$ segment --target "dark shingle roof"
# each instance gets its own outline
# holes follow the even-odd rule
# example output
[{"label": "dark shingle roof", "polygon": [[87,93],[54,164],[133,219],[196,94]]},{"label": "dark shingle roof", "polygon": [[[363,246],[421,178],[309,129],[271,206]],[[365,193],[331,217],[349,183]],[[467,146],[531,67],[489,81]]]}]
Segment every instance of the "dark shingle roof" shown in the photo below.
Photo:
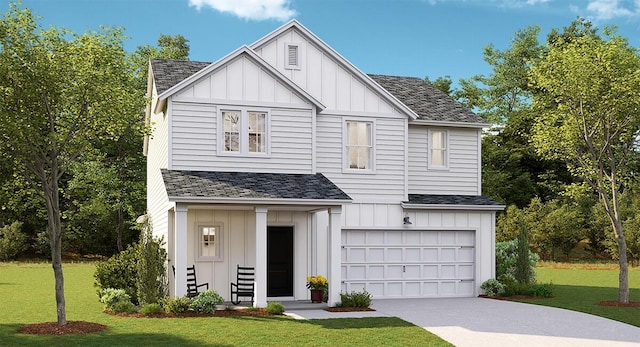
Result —
[{"label": "dark shingle roof", "polygon": [[467,205],[474,206],[472,205],[485,206],[494,206],[499,207],[505,205],[488,197],[480,195],[479,196],[473,195],[442,195],[420,194],[409,194],[409,201],[404,204],[431,205]]},{"label": "dark shingle roof", "polygon": [[327,200],[351,200],[351,198],[322,174],[298,174],[227,172],[201,171],[171,170],[162,169],[162,175],[169,198],[189,198],[193,197],[206,198],[259,199]]},{"label": "dark shingle roof", "polygon": [[151,66],[156,84],[157,93],[160,94],[212,63],[180,60],[161,59],[155,58],[151,60]]},{"label": "dark shingle roof", "polygon": [[[377,83],[414,111],[421,120],[427,120],[449,122],[478,123],[486,123],[483,119],[461,104],[419,78],[381,75],[368,75]],[[160,94],[212,63],[191,61],[153,58],[151,62],[152,69],[157,91]]]},{"label": "dark shingle roof", "polygon": [[483,119],[461,104],[426,82],[422,79],[414,77],[407,77],[380,75],[369,75],[372,79],[403,103],[410,108],[418,115],[421,120],[474,123],[486,123]]}]

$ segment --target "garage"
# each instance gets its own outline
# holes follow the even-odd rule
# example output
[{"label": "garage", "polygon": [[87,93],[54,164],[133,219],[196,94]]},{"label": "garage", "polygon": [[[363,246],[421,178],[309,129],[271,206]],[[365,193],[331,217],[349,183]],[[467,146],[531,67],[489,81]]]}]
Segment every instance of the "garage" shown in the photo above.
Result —
[{"label": "garage", "polygon": [[395,298],[404,297],[408,298],[427,297],[468,297],[475,296],[475,278],[476,274],[475,257],[475,230],[408,230],[342,230],[342,291],[346,292],[367,290],[375,298]]}]

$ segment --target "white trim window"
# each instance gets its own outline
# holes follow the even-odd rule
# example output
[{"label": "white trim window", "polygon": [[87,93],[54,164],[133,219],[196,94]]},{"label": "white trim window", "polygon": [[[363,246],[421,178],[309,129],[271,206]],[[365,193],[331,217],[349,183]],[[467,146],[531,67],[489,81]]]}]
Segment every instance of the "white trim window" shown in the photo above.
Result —
[{"label": "white trim window", "polygon": [[268,155],[269,127],[269,112],[265,111],[241,109],[222,109],[220,118],[222,125],[220,132],[220,138],[219,153],[226,155],[256,156],[263,156]]},{"label": "white trim window", "polygon": [[222,226],[218,223],[213,225],[198,225],[196,229],[197,230],[196,241],[197,242],[196,246],[198,254],[198,261],[217,261],[222,260],[222,239],[223,235]]},{"label": "white trim window", "polygon": [[345,169],[354,172],[371,172],[374,168],[374,122],[352,121],[349,120],[345,122]]},{"label": "white trim window", "polygon": [[436,169],[447,169],[449,163],[448,152],[448,131],[444,130],[440,130],[430,129],[428,143],[429,147],[428,152],[428,163],[429,168]]}]

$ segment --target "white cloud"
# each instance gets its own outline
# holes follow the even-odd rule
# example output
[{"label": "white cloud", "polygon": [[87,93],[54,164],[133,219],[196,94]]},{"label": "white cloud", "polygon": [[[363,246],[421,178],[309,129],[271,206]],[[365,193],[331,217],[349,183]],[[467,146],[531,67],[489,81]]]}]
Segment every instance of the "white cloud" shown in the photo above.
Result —
[{"label": "white cloud", "polygon": [[260,20],[275,19],[281,21],[285,21],[297,15],[296,11],[290,8],[290,0],[189,0],[189,5],[196,7],[199,11],[203,7],[209,7],[223,13],[228,13],[243,19],[250,20]]},{"label": "white cloud", "polygon": [[550,2],[552,0],[528,0],[525,2],[529,5],[534,5],[544,3]]},{"label": "white cloud", "polygon": [[614,18],[627,17],[632,17],[640,15],[640,0],[631,1],[619,0],[591,0],[586,8],[587,12],[596,20],[609,20]]}]

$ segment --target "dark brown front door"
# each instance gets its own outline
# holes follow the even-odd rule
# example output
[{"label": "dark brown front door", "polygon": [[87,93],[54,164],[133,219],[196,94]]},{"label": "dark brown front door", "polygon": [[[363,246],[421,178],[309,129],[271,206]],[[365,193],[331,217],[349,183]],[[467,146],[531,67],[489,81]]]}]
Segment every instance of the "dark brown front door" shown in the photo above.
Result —
[{"label": "dark brown front door", "polygon": [[293,296],[293,256],[294,234],[293,227],[269,226],[267,229],[267,297],[288,297]]}]

